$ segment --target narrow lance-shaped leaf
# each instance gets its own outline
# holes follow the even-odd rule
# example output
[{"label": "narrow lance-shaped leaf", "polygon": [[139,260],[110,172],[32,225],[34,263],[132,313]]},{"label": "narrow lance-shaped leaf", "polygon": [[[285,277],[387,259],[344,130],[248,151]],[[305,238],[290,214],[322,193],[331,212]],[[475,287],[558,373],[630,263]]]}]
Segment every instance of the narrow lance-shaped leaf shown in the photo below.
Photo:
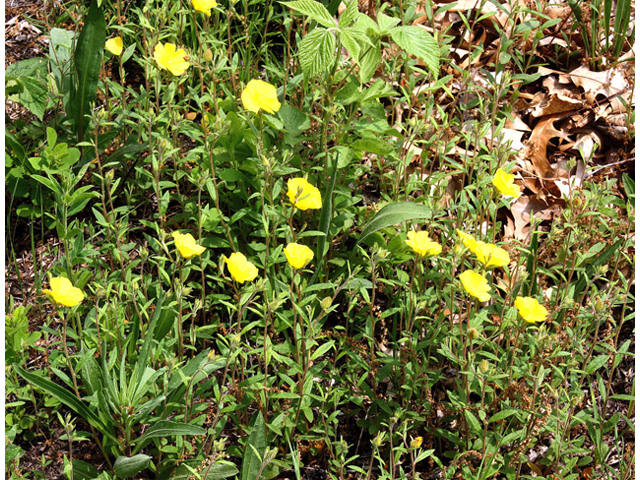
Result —
[{"label": "narrow lance-shaped leaf", "polygon": [[77,134],[81,142],[88,123],[84,116],[90,113],[90,105],[96,100],[102,55],[104,50],[106,34],[106,24],[104,14],[101,8],[97,6],[96,0],[92,0],[90,7],[77,43],[74,55],[74,60],[77,82],[74,96],[71,103],[73,117],[76,122]]},{"label": "narrow lance-shaped leaf", "polygon": [[428,218],[432,218],[432,212],[430,208],[426,206],[410,202],[399,202],[384,206],[364,228],[357,243],[361,243],[370,235],[384,228],[409,220]]}]

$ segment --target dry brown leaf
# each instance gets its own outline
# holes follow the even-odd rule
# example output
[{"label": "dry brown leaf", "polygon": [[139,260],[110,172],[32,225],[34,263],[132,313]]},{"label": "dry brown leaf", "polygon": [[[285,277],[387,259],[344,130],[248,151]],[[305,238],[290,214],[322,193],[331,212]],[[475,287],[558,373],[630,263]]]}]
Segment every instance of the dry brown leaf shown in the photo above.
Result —
[{"label": "dry brown leaf", "polygon": [[559,137],[568,140],[568,135],[565,133],[556,129],[553,125],[555,121],[564,116],[563,112],[543,117],[536,125],[526,146],[522,154],[521,158],[532,163],[533,167],[533,171],[541,181],[546,178],[551,178],[556,175],[547,158],[546,150],[549,140],[554,137]]},{"label": "dry brown leaf", "polygon": [[631,98],[631,91],[629,83],[626,79],[620,67],[616,67],[602,72],[594,72],[590,70],[585,66],[582,66],[569,73],[571,79],[575,85],[584,89],[585,97],[590,104],[607,99],[609,100],[597,108],[597,114],[601,117],[611,113],[620,113],[628,111],[618,96],[619,95],[628,104]]},{"label": "dry brown leaf", "polygon": [[524,241],[529,237],[530,229],[531,215],[541,220],[551,220],[556,216],[560,215],[565,202],[564,200],[558,199],[548,205],[533,196],[522,195],[515,201],[511,205],[511,212],[513,216],[515,224],[505,229],[505,236],[512,237]]}]

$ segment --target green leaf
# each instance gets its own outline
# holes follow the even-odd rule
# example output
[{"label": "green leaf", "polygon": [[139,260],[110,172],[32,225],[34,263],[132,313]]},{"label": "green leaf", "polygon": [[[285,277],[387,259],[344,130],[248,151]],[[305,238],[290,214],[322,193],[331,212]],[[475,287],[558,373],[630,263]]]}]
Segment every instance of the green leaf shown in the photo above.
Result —
[{"label": "green leaf", "polygon": [[515,409],[508,409],[506,410],[502,410],[492,416],[488,421],[488,423],[503,420],[517,413],[519,411]]},{"label": "green leaf", "polygon": [[49,95],[48,90],[41,80],[30,77],[21,77],[13,79],[16,83],[16,92],[7,96],[8,99],[23,106],[36,116],[42,121],[43,119]]},{"label": "green leaf", "polygon": [[390,34],[394,42],[402,48],[408,53],[422,59],[436,78],[439,72],[439,47],[435,40],[426,30],[419,26],[401,26],[391,30]]},{"label": "green leaf", "polygon": [[361,243],[370,235],[384,228],[409,220],[431,218],[433,213],[430,208],[423,205],[410,202],[399,202],[386,205],[382,208],[366,226],[361,233],[357,243]]},{"label": "green leaf", "polygon": [[256,454],[256,450],[260,455],[264,455],[267,449],[267,443],[265,431],[264,420],[262,413],[259,410],[252,419],[253,426],[245,444],[240,480],[260,480],[258,478],[262,463],[262,459]]},{"label": "green leaf", "polygon": [[72,461],[73,480],[92,480],[96,478],[100,475],[100,471],[92,465],[80,460],[74,459]]},{"label": "green leaf", "polygon": [[299,109],[289,104],[283,104],[278,112],[283,122],[286,132],[296,137],[311,127],[311,123],[309,119],[309,116]]},{"label": "green leaf", "polygon": [[464,414],[467,424],[473,435],[480,435],[482,432],[482,425],[473,413],[468,410],[464,410]]},{"label": "green leaf", "polygon": [[163,420],[158,422],[148,429],[141,437],[138,438],[133,442],[139,445],[152,438],[160,438],[168,436],[189,436],[202,435],[206,434],[206,430],[194,425],[175,422],[167,420]]},{"label": "green leaf", "polygon": [[351,56],[356,62],[359,62],[361,51],[361,43],[362,39],[367,37],[363,37],[362,33],[357,29],[353,27],[343,29],[340,33],[340,40]]},{"label": "green leaf", "polygon": [[23,377],[26,381],[39,388],[60,401],[72,409],[93,426],[115,443],[119,445],[119,441],[109,428],[101,421],[99,417],[71,392],[47,379],[41,377],[25,370],[16,364],[11,365],[19,375]]},{"label": "green leaf", "polygon": [[339,21],[339,28],[343,29],[352,25],[356,20],[359,12],[358,7],[358,0],[351,0],[347,5],[347,7],[340,16]]},{"label": "green leaf", "polygon": [[[159,475],[157,480],[187,480],[194,477],[193,471],[199,467],[203,462],[199,460],[191,460],[183,463],[176,469],[173,465]],[[234,465],[227,463],[221,463],[217,462],[212,465],[204,468],[199,472],[201,480],[219,480],[237,475],[238,471]]]},{"label": "green leaf", "polygon": [[631,200],[633,203],[635,200],[635,182],[630,176],[623,172],[622,177],[622,181],[624,188],[625,191],[627,195]]},{"label": "green leaf", "polygon": [[379,33],[383,34],[387,33],[400,23],[401,20],[398,18],[391,17],[387,15],[380,11],[377,16],[377,21],[379,28]]},{"label": "green leaf", "polygon": [[290,2],[279,2],[288,7],[309,17],[310,19],[315,21],[327,28],[336,28],[336,24],[333,18],[323,4],[312,0],[298,0]]},{"label": "green leaf", "polygon": [[299,58],[300,64],[304,73],[311,77],[328,72],[330,66],[335,61],[336,39],[333,33],[328,30],[321,28],[317,28],[305,36],[300,45],[299,52]]},{"label": "green leaf", "polygon": [[117,458],[113,466],[115,474],[120,478],[125,478],[136,474],[146,468],[149,464],[152,457],[144,454],[138,454],[130,457],[121,456]]},{"label": "green leaf", "polygon": [[359,79],[361,83],[366,83],[370,81],[377,69],[379,64],[382,60],[380,39],[373,39],[371,43],[374,46],[366,46],[362,49],[365,53],[361,53],[361,57],[359,60]]},{"label": "green leaf", "polygon": [[103,11],[97,4],[97,0],[92,0],[87,16],[84,21],[84,25],[79,36],[74,55],[74,64],[77,82],[71,104],[72,108],[71,114],[76,122],[76,131],[80,142],[83,138],[84,134],[89,122],[83,117],[90,113],[91,104],[96,100],[102,57],[106,36],[106,24]]},{"label": "green leaf", "polygon": [[360,150],[378,155],[389,155],[394,152],[394,148],[388,143],[381,140],[370,138],[361,138],[351,144],[351,147],[355,150]]},{"label": "green leaf", "polygon": [[609,359],[611,355],[600,355],[594,358],[590,361],[585,370],[588,375],[592,374],[605,365]]}]

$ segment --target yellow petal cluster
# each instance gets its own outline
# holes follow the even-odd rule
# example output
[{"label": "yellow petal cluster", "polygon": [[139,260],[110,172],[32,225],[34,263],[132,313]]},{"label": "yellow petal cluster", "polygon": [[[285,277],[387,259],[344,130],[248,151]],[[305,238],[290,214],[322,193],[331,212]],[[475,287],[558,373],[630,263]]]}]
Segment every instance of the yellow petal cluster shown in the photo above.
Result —
[{"label": "yellow petal cluster", "polygon": [[407,233],[407,239],[405,242],[415,253],[421,257],[433,256],[441,253],[442,249],[441,245],[431,240],[426,231],[411,231]]},{"label": "yellow petal cluster", "polygon": [[316,187],[312,185],[304,178],[293,178],[288,180],[287,184],[288,188],[287,195],[291,203],[297,208],[301,210],[314,209],[318,209],[322,208],[322,200],[320,192]]},{"label": "yellow petal cluster", "polygon": [[182,75],[187,69],[189,67],[189,63],[185,60],[186,52],[182,49],[176,50],[176,45],[169,43],[164,44],[158,43],[155,48],[154,53],[154,57],[158,65],[162,69],[166,69],[176,76]]},{"label": "yellow petal cluster", "polygon": [[181,256],[186,259],[190,259],[194,256],[202,254],[206,249],[206,248],[198,244],[194,238],[191,234],[182,234],[176,231],[172,233],[172,236],[175,240],[175,244]]},{"label": "yellow petal cluster", "polygon": [[217,2],[214,0],[192,0],[191,2],[194,9],[199,12],[206,14],[209,18],[211,15],[211,9],[217,6]]},{"label": "yellow petal cluster", "polygon": [[230,274],[235,281],[241,284],[245,282],[254,280],[258,274],[258,270],[253,263],[251,263],[242,253],[237,252],[230,254],[230,257],[223,256],[225,262]]},{"label": "yellow petal cluster", "polygon": [[493,177],[492,182],[498,191],[504,195],[516,198],[519,198],[521,194],[519,186],[514,184],[514,180],[515,176],[507,173],[501,169],[498,169]]},{"label": "yellow petal cluster", "polygon": [[69,279],[62,277],[54,277],[56,278],[51,278],[50,283],[51,290],[43,289],[42,292],[50,296],[54,302],[67,307],[72,307],[77,305],[83,301],[85,297],[82,291],[78,288],[73,286]]},{"label": "yellow petal cluster", "polygon": [[304,267],[313,259],[314,255],[313,251],[307,246],[295,243],[290,243],[284,248],[284,252],[288,262],[292,267],[296,269],[300,269]]},{"label": "yellow petal cluster", "polygon": [[482,302],[488,301],[491,297],[489,293],[490,287],[487,280],[481,275],[471,270],[467,270],[460,275],[460,279],[465,290],[468,293]]},{"label": "yellow petal cluster", "polygon": [[532,323],[543,321],[548,317],[548,310],[542,305],[540,305],[536,299],[529,297],[517,297],[514,303],[520,314],[525,321]]},{"label": "yellow petal cluster", "polygon": [[257,114],[259,110],[263,110],[269,113],[276,113],[280,108],[282,104],[278,101],[276,87],[266,82],[256,79],[252,79],[241,93],[241,98],[243,105],[246,109]]},{"label": "yellow petal cluster", "polygon": [[413,438],[410,443],[410,447],[413,449],[416,449],[421,447],[423,440],[424,439],[420,436]]},{"label": "yellow petal cluster", "polygon": [[114,55],[118,56],[122,53],[123,49],[123,39],[119,36],[110,39],[106,41],[105,48]]},{"label": "yellow petal cluster", "polygon": [[480,263],[482,263],[485,268],[503,267],[509,264],[509,255],[507,251],[493,244],[475,240],[474,237],[458,229],[457,232],[462,239],[463,243],[477,258]]}]

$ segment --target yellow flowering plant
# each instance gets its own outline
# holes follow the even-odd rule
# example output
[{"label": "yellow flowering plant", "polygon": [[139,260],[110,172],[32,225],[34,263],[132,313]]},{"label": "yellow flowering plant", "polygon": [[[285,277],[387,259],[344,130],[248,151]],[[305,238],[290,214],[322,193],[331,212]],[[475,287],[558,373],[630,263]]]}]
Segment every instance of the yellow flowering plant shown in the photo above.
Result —
[{"label": "yellow flowering plant", "polygon": [[123,49],[123,42],[122,37],[118,36],[110,39],[106,41],[105,46],[106,50],[112,53],[113,55],[118,56],[122,53]]},{"label": "yellow flowering plant", "polygon": [[176,231],[172,233],[172,237],[174,238],[176,247],[177,247],[178,251],[183,258],[188,259],[201,254],[206,250],[206,248],[198,244],[195,239],[190,233],[182,234]]},{"label": "yellow flowering plant", "polygon": [[251,112],[258,113],[261,109],[269,113],[275,113],[280,109],[281,104],[278,100],[276,87],[268,83],[258,79],[251,79],[241,94],[241,100],[245,108]]},{"label": "yellow flowering plant", "polygon": [[407,238],[405,242],[419,257],[428,257],[440,254],[442,250],[441,245],[431,240],[426,231],[411,231],[407,233]]},{"label": "yellow flowering plant", "polygon": [[304,267],[313,259],[314,255],[313,251],[307,246],[296,243],[290,243],[284,248],[284,252],[288,262],[294,269],[300,269]]},{"label": "yellow flowering plant", "polygon": [[50,279],[50,285],[51,289],[44,289],[41,291],[52,298],[54,302],[60,305],[68,307],[72,307],[77,305],[83,301],[85,297],[82,291],[78,288],[73,286],[70,280],[64,277],[55,277]]},{"label": "yellow flowering plant", "polygon": [[316,187],[312,185],[304,178],[293,178],[288,180],[287,184],[288,188],[287,195],[291,203],[297,208],[301,210],[314,209],[318,209],[322,208],[322,200],[320,192]]},{"label": "yellow flowering plant", "polygon": [[537,299],[529,297],[517,297],[514,303],[519,313],[526,322],[532,323],[544,321],[548,317],[548,312],[546,308],[538,303]]},{"label": "yellow flowering plant", "polygon": [[466,292],[477,299],[482,302],[488,301],[491,297],[489,293],[490,287],[487,280],[481,275],[471,270],[467,270],[460,275],[461,282]]},{"label": "yellow flowering plant", "polygon": [[506,173],[503,169],[498,169],[492,179],[492,183],[501,194],[515,198],[519,198],[521,194],[519,186],[514,184],[515,175]]},{"label": "yellow flowering plant", "polygon": [[217,6],[216,0],[191,0],[192,5],[195,10],[199,12],[203,13],[209,17],[211,16],[211,9]]},{"label": "yellow flowering plant", "polygon": [[178,76],[183,74],[189,66],[189,62],[185,61],[186,53],[183,49],[176,50],[176,45],[169,43],[164,44],[158,43],[154,50],[154,58],[161,69],[169,70],[173,75]]},{"label": "yellow flowering plant", "polygon": [[244,254],[238,252],[234,252],[229,257],[223,256],[225,262],[230,274],[235,281],[241,284],[245,282],[254,280],[258,274],[258,270],[253,263],[247,260]]},{"label": "yellow flowering plant", "polygon": [[478,241],[471,235],[459,229],[456,229],[456,230],[458,234],[462,239],[464,246],[468,248],[472,253],[475,253],[475,249],[478,243]]}]

